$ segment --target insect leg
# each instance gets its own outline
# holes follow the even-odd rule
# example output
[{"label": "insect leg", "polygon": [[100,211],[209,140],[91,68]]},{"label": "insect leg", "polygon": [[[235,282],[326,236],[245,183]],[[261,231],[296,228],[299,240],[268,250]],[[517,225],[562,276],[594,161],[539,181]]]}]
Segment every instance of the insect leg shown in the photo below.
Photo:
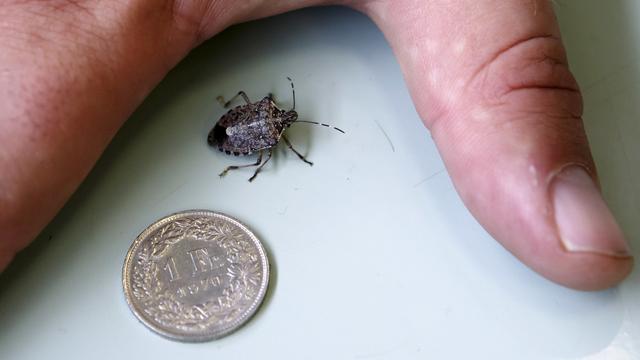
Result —
[{"label": "insect leg", "polygon": [[228,166],[224,171],[219,174],[220,178],[226,175],[228,171],[246,167],[257,166],[262,162],[262,151],[260,151],[256,163],[249,164],[245,165],[236,165]]},{"label": "insect leg", "polygon": [[267,154],[267,159],[256,169],[253,175],[248,181],[251,182],[255,179],[257,175],[265,164],[271,159],[272,155],[272,149],[269,149],[268,156]]},{"label": "insect leg", "polygon": [[286,137],[287,136],[282,135],[282,138],[289,148],[290,149],[302,160],[308,164],[312,166],[313,164],[313,163],[309,161],[302,155],[292,147],[292,145]]},{"label": "insect leg", "polygon": [[247,104],[251,104],[250,100],[244,91],[240,91],[228,101],[225,102],[223,97],[218,95],[217,99],[220,104],[225,108],[228,108],[233,101],[239,96],[241,96]]}]

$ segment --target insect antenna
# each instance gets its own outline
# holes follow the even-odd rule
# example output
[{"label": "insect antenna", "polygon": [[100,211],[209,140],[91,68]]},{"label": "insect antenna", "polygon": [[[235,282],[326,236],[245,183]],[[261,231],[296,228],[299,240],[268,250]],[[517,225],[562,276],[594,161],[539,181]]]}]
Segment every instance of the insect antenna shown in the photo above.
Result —
[{"label": "insect antenna", "polygon": [[293,123],[309,123],[319,125],[330,128],[332,128],[344,134],[346,132],[338,128],[328,124],[311,121],[299,120],[297,120]]},{"label": "insect antenna", "polygon": [[290,81],[293,97],[293,108],[290,110],[295,110],[296,99],[295,95],[295,91],[293,82],[291,78],[289,77],[286,78]]}]

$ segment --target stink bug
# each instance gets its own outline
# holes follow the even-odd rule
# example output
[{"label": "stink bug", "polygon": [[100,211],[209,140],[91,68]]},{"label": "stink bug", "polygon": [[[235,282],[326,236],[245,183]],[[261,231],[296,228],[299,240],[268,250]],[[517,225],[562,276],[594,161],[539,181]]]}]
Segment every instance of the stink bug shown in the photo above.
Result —
[{"label": "stink bug", "polygon": [[[208,135],[207,141],[210,146],[217,147],[220,151],[237,156],[242,155],[248,155],[258,151],[258,158],[255,163],[229,166],[222,171],[218,176],[223,177],[231,170],[247,167],[258,166],[249,182],[253,181],[262,168],[271,158],[273,150],[282,139],[288,147],[292,151],[306,164],[314,165],[295,149],[284,134],[285,130],[294,123],[301,122],[314,124],[332,128],[344,134],[341,129],[326,124],[310,121],[298,120],[298,115],[295,109],[295,92],[293,81],[287,77],[291,85],[293,100],[293,106],[291,110],[284,110],[279,108],[274,101],[273,95],[269,94],[260,101],[252,103],[244,91],[239,92],[226,103],[221,95],[217,99],[226,109],[237,97],[241,97],[247,104],[234,107],[221,117]],[[262,163],[263,151],[268,151],[266,160]]]}]

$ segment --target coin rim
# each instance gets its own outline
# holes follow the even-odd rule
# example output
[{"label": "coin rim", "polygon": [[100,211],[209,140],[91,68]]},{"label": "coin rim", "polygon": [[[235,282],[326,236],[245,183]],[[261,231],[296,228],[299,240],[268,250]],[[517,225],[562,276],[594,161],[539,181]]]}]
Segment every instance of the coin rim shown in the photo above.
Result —
[{"label": "coin rim", "polygon": [[[154,222],[139,234],[129,248],[123,265],[122,276],[123,292],[127,303],[131,311],[141,323],[156,333],[168,339],[186,342],[203,342],[221,338],[233,332],[241,327],[254,315],[264,300],[267,291],[270,278],[270,266],[268,257],[265,248],[259,239],[248,227],[238,220],[228,215],[218,212],[202,209],[177,212],[164,217]],[[231,222],[247,233],[257,248],[264,269],[260,288],[258,294],[248,309],[240,316],[230,324],[220,329],[192,335],[177,334],[165,328],[158,326],[145,316],[143,312],[133,303],[131,285],[128,280],[133,262],[134,254],[139,246],[152,232],[157,230],[161,226],[176,219],[194,215],[203,215],[208,217],[219,218]]]}]

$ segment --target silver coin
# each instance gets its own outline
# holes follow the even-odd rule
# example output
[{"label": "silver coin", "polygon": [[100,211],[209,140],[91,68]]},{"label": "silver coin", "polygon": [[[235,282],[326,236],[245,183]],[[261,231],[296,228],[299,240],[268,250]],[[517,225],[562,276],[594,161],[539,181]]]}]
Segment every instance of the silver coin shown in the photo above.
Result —
[{"label": "silver coin", "polygon": [[139,235],[129,249],[123,268],[123,285],[126,300],[135,316],[150,329],[168,338],[183,341],[203,341],[215,339],[228,334],[240,327],[256,312],[266,293],[269,277],[269,264],[264,248],[256,236],[244,225],[229,216],[205,210],[194,210],[174,214],[155,222]]}]

